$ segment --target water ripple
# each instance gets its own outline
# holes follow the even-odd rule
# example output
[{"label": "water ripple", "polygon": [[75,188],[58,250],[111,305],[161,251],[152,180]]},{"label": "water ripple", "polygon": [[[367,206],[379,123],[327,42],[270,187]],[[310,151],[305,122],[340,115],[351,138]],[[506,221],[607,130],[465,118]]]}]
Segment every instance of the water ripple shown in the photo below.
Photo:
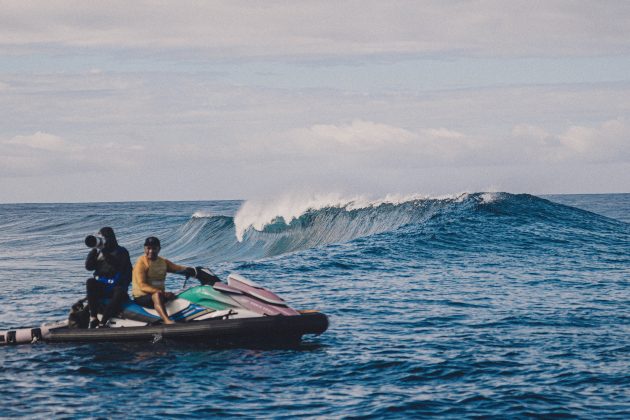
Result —
[{"label": "water ripple", "polygon": [[[289,227],[278,225],[249,236],[272,241],[283,235],[291,235],[294,244],[304,244],[300,226],[316,231],[320,240],[314,247],[273,249],[274,256],[263,258],[252,244],[239,246],[230,231],[239,202],[74,204],[70,205],[0,205],[0,326],[32,325],[66,316],[69,305],[83,295],[84,279],[82,237],[104,225],[113,225],[134,259],[139,255],[143,238],[153,233],[164,239],[164,255],[178,262],[213,266],[221,276],[235,270],[271,288],[299,309],[318,309],[330,315],[330,330],[291,349],[208,349],[203,346],[165,342],[154,344],[45,345],[0,347],[3,417],[139,417],[144,418],[210,416],[261,418],[465,418],[629,418],[630,327],[628,310],[630,274],[630,225],[623,220],[628,198],[624,195],[615,209],[616,196],[575,199],[572,205],[583,202],[592,211],[603,209],[601,215],[526,195],[497,194],[490,202],[475,194],[456,200],[433,202],[430,209],[410,204],[347,214],[327,210],[309,216]],[[379,222],[351,232],[367,232],[367,236],[345,236],[317,230],[318,220],[336,227],[372,216]],[[169,277],[168,288],[178,289],[182,280]],[[191,218],[197,211],[212,216]],[[397,215],[407,219],[386,220]]]}]

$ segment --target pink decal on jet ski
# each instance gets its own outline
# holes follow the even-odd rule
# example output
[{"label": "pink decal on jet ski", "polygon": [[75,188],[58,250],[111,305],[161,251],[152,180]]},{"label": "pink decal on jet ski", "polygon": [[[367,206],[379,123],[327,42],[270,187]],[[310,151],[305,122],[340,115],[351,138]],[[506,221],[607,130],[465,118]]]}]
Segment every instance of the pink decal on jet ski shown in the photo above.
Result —
[{"label": "pink decal on jet ski", "polygon": [[222,282],[216,282],[212,287],[217,290],[224,292],[239,294],[243,294],[243,292]]},{"label": "pink decal on jet ski", "polygon": [[228,295],[240,305],[246,309],[247,309],[262,315],[279,315],[284,313],[274,306],[249,296],[242,291],[226,284],[221,282],[216,282],[212,287],[217,290]]},{"label": "pink decal on jet ski", "polygon": [[282,313],[275,307],[245,295],[236,295],[232,297],[240,304],[247,309],[260,314],[273,316],[274,315],[281,315]]},{"label": "pink decal on jet ski", "polygon": [[274,293],[251,281],[237,274],[230,274],[228,277],[228,285],[254,298],[268,307],[272,307],[277,313],[288,316],[300,315],[299,313],[287,305],[285,301]]}]

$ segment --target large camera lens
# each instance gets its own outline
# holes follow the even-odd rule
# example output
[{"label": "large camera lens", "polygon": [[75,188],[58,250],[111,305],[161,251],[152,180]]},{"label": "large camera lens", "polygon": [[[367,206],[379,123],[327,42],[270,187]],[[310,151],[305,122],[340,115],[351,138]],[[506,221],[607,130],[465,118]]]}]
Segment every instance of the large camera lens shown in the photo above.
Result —
[{"label": "large camera lens", "polygon": [[92,235],[88,235],[85,239],[85,245],[90,248],[95,248],[100,249],[104,247],[105,243],[105,239],[101,237]]}]

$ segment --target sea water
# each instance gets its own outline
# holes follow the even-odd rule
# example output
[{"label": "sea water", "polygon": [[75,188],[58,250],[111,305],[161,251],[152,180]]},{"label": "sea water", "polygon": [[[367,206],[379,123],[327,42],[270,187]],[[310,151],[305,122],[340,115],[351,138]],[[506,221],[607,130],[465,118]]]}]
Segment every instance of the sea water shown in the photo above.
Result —
[{"label": "sea water", "polygon": [[[238,416],[262,418],[320,417],[325,418],[511,417],[630,418],[630,194],[537,197],[504,193],[477,193],[438,198],[404,197],[373,200],[330,198],[326,200],[250,202],[231,201],[64,204],[0,204],[0,330],[65,318],[72,303],[83,296],[86,277],[84,236],[111,225],[135,262],[146,236],[156,235],[163,241],[162,255],[180,264],[210,266],[221,277],[236,271],[275,291],[297,309],[318,309],[330,316],[330,329],[319,337],[307,337],[298,348],[257,349],[253,348],[217,349],[165,342],[129,344],[72,344],[0,346],[0,417],[140,417]],[[183,278],[172,276],[166,281],[169,291],[183,288]]]}]

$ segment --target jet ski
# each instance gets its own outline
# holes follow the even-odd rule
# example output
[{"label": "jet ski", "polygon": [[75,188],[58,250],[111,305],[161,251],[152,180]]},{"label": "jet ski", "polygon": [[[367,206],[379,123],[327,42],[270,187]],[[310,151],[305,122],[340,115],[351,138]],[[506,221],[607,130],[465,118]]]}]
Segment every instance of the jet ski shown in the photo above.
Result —
[{"label": "jet ski", "polygon": [[323,313],[311,310],[299,311],[292,308],[279,296],[247,278],[235,273],[229,275],[225,284],[210,269],[197,267],[195,276],[201,284],[182,290],[177,297],[166,304],[166,311],[175,324],[165,325],[155,310],[142,307],[130,299],[125,303],[120,313],[110,319],[107,328],[88,329],[88,312],[83,299],[73,305],[71,314],[67,320],[43,324],[39,327],[14,329],[0,332],[0,345],[44,342],[49,343],[130,342],[156,342],[162,340],[201,343],[213,346],[298,344],[305,334],[322,334],[328,327],[328,318]]}]

